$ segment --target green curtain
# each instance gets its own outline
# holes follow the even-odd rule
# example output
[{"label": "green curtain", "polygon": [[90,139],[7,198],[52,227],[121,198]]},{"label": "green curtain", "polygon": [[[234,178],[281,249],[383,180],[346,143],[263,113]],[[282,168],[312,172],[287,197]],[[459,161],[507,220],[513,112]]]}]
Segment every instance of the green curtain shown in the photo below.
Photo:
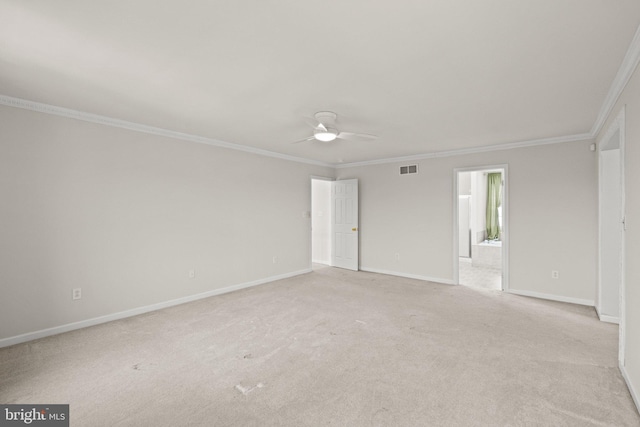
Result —
[{"label": "green curtain", "polygon": [[500,239],[500,230],[498,209],[501,205],[501,196],[502,180],[501,173],[488,173],[488,180],[487,202],[486,209],[486,225],[487,239],[492,240]]}]

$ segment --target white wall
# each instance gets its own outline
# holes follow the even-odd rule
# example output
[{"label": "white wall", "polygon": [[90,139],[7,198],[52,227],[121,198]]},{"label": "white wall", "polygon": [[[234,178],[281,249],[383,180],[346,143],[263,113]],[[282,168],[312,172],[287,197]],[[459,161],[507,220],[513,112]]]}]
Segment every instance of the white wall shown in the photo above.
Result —
[{"label": "white wall", "polygon": [[[311,210],[310,175],[333,176],[333,170],[194,143],[181,141],[7,107],[0,107],[0,281],[0,339],[102,316],[239,284],[305,270],[310,267],[310,220],[301,214]],[[82,300],[71,300],[72,288],[82,288]],[[195,279],[187,278],[189,269],[195,269]],[[273,256],[278,256],[278,264],[272,262]]]},{"label": "white wall", "polygon": [[331,260],[331,182],[322,180],[312,180],[312,258],[313,262],[330,265]]},{"label": "white wall", "polygon": [[[455,168],[478,167],[499,164],[509,164],[510,236],[510,286],[512,290],[552,296],[593,305],[596,289],[597,235],[597,155],[589,150],[590,141],[576,142],[508,150],[462,156],[427,159],[420,161],[419,174],[399,176],[398,171],[399,164],[385,164],[338,169],[338,178],[360,178],[360,237],[361,265],[363,269],[392,272],[449,282],[453,279],[453,172]],[[560,271],[560,279],[551,279],[551,270]],[[400,260],[395,260],[394,253],[400,253]]]},{"label": "white wall", "polygon": [[626,246],[625,273],[626,290],[625,295],[626,328],[625,357],[626,364],[624,370],[629,384],[636,399],[640,398],[640,262],[640,205],[640,148],[640,72],[637,67],[634,74],[617,101],[598,138],[603,135],[618,116],[621,110],[625,107],[625,175],[626,227],[625,242]]}]

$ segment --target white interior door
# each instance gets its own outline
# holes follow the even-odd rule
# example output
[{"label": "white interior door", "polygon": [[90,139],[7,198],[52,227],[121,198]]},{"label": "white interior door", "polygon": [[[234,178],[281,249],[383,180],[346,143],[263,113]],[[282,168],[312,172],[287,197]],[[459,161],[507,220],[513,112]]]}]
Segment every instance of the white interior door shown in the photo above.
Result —
[{"label": "white interior door", "polygon": [[341,180],[332,182],[332,239],[333,243],[332,260],[333,266],[357,271],[359,254],[358,243],[358,179],[351,179],[349,180]]}]

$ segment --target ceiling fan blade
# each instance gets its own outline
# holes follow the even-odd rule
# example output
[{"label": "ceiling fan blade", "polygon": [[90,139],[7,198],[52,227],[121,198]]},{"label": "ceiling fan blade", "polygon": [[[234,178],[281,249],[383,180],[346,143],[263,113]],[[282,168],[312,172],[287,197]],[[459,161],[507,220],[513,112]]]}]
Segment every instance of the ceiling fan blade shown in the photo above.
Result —
[{"label": "ceiling fan blade", "polygon": [[301,140],[293,142],[292,144],[296,144],[304,142],[309,141],[315,140],[315,138],[316,137],[312,136]]},{"label": "ceiling fan blade", "polygon": [[375,135],[358,133],[346,132],[340,132],[337,136],[337,138],[346,139],[344,140],[364,141],[368,141],[373,140],[379,138]]},{"label": "ceiling fan blade", "polygon": [[320,130],[325,132],[327,131],[327,127],[316,119],[307,117],[303,117],[304,121],[311,127],[315,130]]},{"label": "ceiling fan blade", "polygon": [[314,118],[310,118],[310,117],[303,116],[303,120],[312,128],[314,129],[318,128],[319,125],[323,125]]}]

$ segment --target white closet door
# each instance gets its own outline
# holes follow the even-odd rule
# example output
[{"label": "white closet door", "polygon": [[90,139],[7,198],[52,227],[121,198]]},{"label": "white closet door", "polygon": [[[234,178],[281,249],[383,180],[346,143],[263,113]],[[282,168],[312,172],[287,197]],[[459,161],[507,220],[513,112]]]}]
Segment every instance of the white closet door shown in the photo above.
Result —
[{"label": "white closet door", "polygon": [[332,266],[358,271],[358,259],[359,255],[358,242],[358,179],[351,179],[349,180],[341,180],[332,182],[332,233],[333,239]]}]

